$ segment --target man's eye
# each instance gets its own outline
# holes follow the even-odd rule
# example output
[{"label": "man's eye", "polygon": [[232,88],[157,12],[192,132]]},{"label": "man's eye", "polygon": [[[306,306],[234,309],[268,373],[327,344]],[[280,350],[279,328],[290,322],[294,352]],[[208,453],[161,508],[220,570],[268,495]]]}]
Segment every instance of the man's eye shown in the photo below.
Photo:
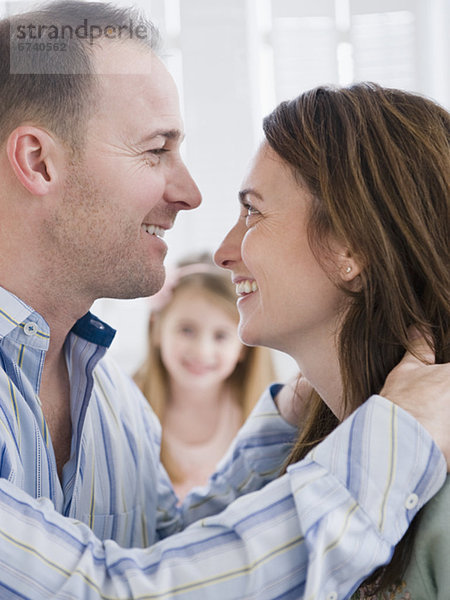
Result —
[{"label": "man's eye", "polygon": [[164,153],[169,152],[168,148],[162,147],[164,148],[156,148],[148,150],[145,152],[145,156],[147,161],[150,166],[156,166],[159,162],[160,158]]},{"label": "man's eye", "polygon": [[157,148],[149,150],[147,152],[154,155],[161,155],[169,151],[168,148],[164,148],[164,147],[162,148]]}]

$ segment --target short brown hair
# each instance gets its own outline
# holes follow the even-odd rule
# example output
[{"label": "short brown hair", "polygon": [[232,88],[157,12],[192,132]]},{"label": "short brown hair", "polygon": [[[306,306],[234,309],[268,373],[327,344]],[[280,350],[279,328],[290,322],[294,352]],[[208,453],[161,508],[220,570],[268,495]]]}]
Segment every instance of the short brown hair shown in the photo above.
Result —
[{"label": "short brown hair", "polygon": [[[51,130],[64,142],[72,147],[82,145],[85,133],[85,125],[95,107],[96,78],[93,62],[93,49],[99,42],[116,43],[130,40],[158,53],[160,45],[160,37],[157,28],[134,8],[118,8],[106,3],[71,0],[50,3],[35,11],[12,16],[0,21],[0,144],[4,141],[12,130],[22,123],[28,121]],[[117,33],[113,40],[111,33],[114,29]]]}]

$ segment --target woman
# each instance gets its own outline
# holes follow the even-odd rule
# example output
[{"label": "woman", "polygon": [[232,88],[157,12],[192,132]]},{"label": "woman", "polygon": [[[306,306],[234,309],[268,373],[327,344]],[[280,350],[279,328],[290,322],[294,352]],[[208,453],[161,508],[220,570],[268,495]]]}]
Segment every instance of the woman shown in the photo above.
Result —
[{"label": "woman", "polygon": [[[230,270],[237,288],[241,338],[245,343],[266,345],[290,353],[314,389],[301,435],[293,451],[290,462],[298,460],[370,395],[379,392],[388,373],[409,347],[408,330],[413,325],[426,337],[436,353],[436,362],[450,361],[450,267],[449,244],[450,199],[450,116],[445,110],[429,100],[413,94],[369,84],[359,84],[343,89],[319,87],[277,107],[264,121],[265,137],[240,191],[241,213],[238,221],[216,253],[216,263]],[[441,525],[449,522],[450,488],[448,484],[424,512],[423,526],[401,541],[389,566],[372,576],[357,593],[357,598],[368,598],[375,594],[392,594],[392,598],[440,598],[450,590],[450,573],[432,558],[434,545],[449,554],[448,532]],[[436,536],[432,545],[423,544],[429,535]]]}]

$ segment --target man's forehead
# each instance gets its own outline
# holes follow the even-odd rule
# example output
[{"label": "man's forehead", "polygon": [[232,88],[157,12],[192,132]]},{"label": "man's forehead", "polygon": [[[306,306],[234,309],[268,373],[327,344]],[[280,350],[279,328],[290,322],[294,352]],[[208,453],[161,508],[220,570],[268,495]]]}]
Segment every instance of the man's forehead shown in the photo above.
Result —
[{"label": "man's forehead", "polygon": [[170,139],[180,139],[183,135],[183,126],[180,110],[177,90],[173,80],[163,63],[151,50],[136,43],[115,43],[96,49],[96,61],[95,65],[98,70],[99,91],[96,101],[96,109],[93,115],[96,129],[103,128],[103,136],[107,129],[114,130],[115,134],[124,142],[139,146],[143,144],[143,138],[151,139],[160,136]]},{"label": "man's forehead", "polygon": [[160,110],[166,107],[169,113],[178,112],[179,108],[178,92],[172,77],[163,63],[150,49],[135,42],[128,42],[124,43],[112,43],[110,49],[107,44],[95,51],[94,64],[101,91],[103,87],[104,95],[109,96],[111,100],[115,98],[114,103],[120,97],[124,100],[132,95],[143,103],[149,103]]},{"label": "man's forehead", "polygon": [[105,42],[101,44],[97,44],[94,50],[93,61],[96,75],[151,75],[154,70],[164,68],[161,62],[151,49],[140,43],[131,41],[125,42]]},{"label": "man's forehead", "polygon": [[101,47],[96,49],[94,57],[94,66],[100,87],[100,94],[108,101],[115,103],[119,101],[128,102],[133,95],[138,102],[156,107],[160,110],[167,108],[168,113],[179,112],[178,92],[172,77],[163,63],[151,50],[134,42],[126,43],[114,43],[109,46],[105,44]]}]

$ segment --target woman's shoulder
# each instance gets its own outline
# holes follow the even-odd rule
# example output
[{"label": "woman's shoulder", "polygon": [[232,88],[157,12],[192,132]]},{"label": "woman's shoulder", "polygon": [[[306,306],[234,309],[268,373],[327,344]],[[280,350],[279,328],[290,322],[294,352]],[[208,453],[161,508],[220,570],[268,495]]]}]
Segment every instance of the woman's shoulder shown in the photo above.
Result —
[{"label": "woman's shoulder", "polygon": [[352,600],[428,600],[432,598],[436,600],[448,600],[450,587],[450,476],[448,476],[444,485],[435,497],[422,509],[418,528],[414,537],[412,556],[402,581],[395,589],[387,590],[374,595],[366,595],[363,586],[352,596]]},{"label": "woman's shoulder", "polygon": [[413,558],[412,562],[416,564],[424,576],[428,573],[438,585],[444,579],[447,583],[447,595],[450,587],[450,476],[447,476],[446,483],[436,495],[421,511],[419,526],[417,530],[414,542]]},{"label": "woman's shoulder", "polygon": [[445,484],[438,493],[423,509],[415,536],[412,557],[405,574],[404,581],[404,592],[394,596],[392,600],[428,600],[432,598],[438,600],[448,599],[450,585],[450,477],[447,477]]},{"label": "woman's shoulder", "polygon": [[[445,482],[443,486],[440,490],[428,503],[421,511],[423,513],[422,517],[430,520],[431,521],[435,521],[436,511],[444,511],[443,515],[444,514],[450,514],[450,475],[448,475]],[[448,524],[450,528],[450,521]]]}]

